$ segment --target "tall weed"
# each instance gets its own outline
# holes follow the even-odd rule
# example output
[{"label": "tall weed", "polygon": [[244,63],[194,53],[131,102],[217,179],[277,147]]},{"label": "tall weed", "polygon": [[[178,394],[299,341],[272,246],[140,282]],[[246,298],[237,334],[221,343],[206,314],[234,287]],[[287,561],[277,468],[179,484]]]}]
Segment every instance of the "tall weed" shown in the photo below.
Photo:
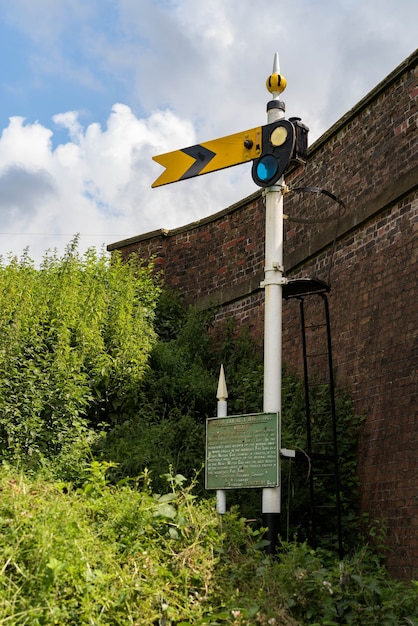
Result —
[{"label": "tall weed", "polygon": [[86,436],[90,428],[104,422],[113,423],[123,420],[123,416],[134,412],[138,405],[137,389],[146,370],[149,353],[155,341],[153,326],[154,307],[160,290],[149,267],[143,267],[133,258],[126,264],[116,257],[110,262],[107,256],[91,250],[81,256],[77,251],[77,240],[73,240],[62,259],[52,253],[46,255],[39,270],[26,256],[0,265],[0,338],[0,451],[3,457],[35,467],[46,458],[56,458],[65,446]]}]

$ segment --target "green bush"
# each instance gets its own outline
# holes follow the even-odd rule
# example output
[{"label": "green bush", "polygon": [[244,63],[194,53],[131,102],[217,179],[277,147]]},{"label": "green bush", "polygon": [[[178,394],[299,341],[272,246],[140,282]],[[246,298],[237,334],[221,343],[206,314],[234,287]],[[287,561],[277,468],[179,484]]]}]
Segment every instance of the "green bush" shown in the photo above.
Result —
[{"label": "green bush", "polygon": [[276,581],[286,598],[286,607],[299,624],[309,624],[313,626],[337,626],[341,624],[360,626],[394,626],[418,624],[418,584],[414,582],[408,585],[392,580],[373,550],[367,544],[338,563],[327,551],[314,551],[305,544],[283,543],[280,550],[280,558],[275,568]]},{"label": "green bush", "polygon": [[[122,421],[107,429],[92,447],[92,453],[98,459],[115,462],[117,466],[108,474],[115,482],[126,476],[136,476],[146,469],[150,471],[155,489],[162,488],[161,475],[165,473],[168,466],[172,466],[174,471],[185,475],[191,480],[203,466],[205,449],[205,419],[216,414],[216,392],[217,380],[211,367],[210,340],[206,332],[211,318],[195,309],[187,309],[178,293],[163,290],[157,302],[154,327],[159,338],[150,355],[149,366],[141,383],[136,390],[138,399],[137,409]],[[199,477],[200,493],[203,489],[201,473]]]},{"label": "green bush", "polygon": [[[249,553],[255,550],[253,538],[233,516],[223,521],[215,512],[212,502],[196,499],[184,484],[184,476],[166,474],[166,492],[152,495],[147,474],[143,475],[142,488],[127,483],[114,487],[107,485],[106,474],[109,465],[93,462],[83,485],[76,490],[67,483],[51,483],[39,478],[30,480],[5,467],[0,472],[0,486],[2,497],[0,503],[0,547],[2,558],[0,594],[0,622],[34,626],[56,624],[60,626],[90,624],[100,625],[203,624],[215,623],[210,617],[221,610],[228,615],[239,603],[243,570],[228,583],[225,567],[231,572],[231,544],[227,539],[228,527],[233,527],[243,549],[248,543]],[[226,617],[221,623],[234,623]]]},{"label": "green bush", "polygon": [[112,482],[117,482],[127,477],[134,477],[146,470],[152,478],[155,490],[163,489],[165,481],[162,477],[168,466],[172,467],[174,472],[183,474],[192,480],[195,476],[198,482],[196,490],[203,494],[203,472],[200,472],[204,461],[205,441],[205,428],[203,424],[196,421],[190,414],[182,412],[176,408],[171,409],[167,408],[164,415],[158,419],[158,414],[152,410],[139,413],[135,419],[128,420],[103,434],[92,446],[94,458],[115,463],[107,475]]},{"label": "green bush", "polygon": [[197,499],[182,475],[165,474],[165,491],[155,494],[146,471],[138,481],[125,481],[116,486],[108,484],[107,475],[111,464],[92,462],[78,488],[66,482],[49,481],[39,476],[30,478],[3,464],[0,470],[0,555],[0,623],[18,626],[117,626],[138,625],[190,626],[263,625],[288,626],[353,624],[357,626],[418,625],[417,584],[407,585],[391,581],[373,553],[366,547],[340,563],[329,553],[314,551],[305,544],[283,544],[276,560],[264,553],[263,530],[233,511],[224,516],[216,514],[213,500]]},{"label": "green bush", "polygon": [[27,256],[0,265],[0,294],[2,305],[0,313],[0,451],[3,457],[36,467],[45,458],[55,458],[73,442],[88,439],[90,427],[96,429],[101,422],[114,423],[135,412],[138,405],[138,388],[147,367],[149,353],[155,341],[153,325],[155,303],[160,290],[152,275],[151,267],[143,267],[133,258],[125,264],[116,256],[111,263],[105,254],[99,255],[92,249],[82,256],[78,254],[76,239],[62,258],[48,254],[38,270]]}]

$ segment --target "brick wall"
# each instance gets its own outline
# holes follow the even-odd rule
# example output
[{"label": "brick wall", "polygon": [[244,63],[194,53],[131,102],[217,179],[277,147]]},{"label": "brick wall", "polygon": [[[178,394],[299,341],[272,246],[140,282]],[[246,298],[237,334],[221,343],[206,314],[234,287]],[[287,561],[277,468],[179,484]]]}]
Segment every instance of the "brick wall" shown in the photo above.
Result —
[{"label": "brick wall", "polygon": [[[359,474],[361,482],[361,509],[373,518],[383,519],[387,525],[390,552],[388,564],[393,574],[406,579],[418,576],[418,258],[417,60],[418,54],[414,53],[310,148],[308,164],[287,174],[289,186],[321,186],[342,198],[348,208],[337,223],[334,219],[338,206],[322,195],[288,193],[285,197],[285,213],[291,218],[310,219],[311,224],[285,220],[285,266],[288,277],[308,276],[328,280],[332,260],[329,298],[336,383],[350,390],[356,412],[366,416],[359,443]],[[257,193],[211,217],[173,231],[155,231],[108,247],[126,253],[137,251],[146,258],[154,254],[158,267],[163,268],[167,284],[182,289],[191,302],[220,305],[218,320],[231,315],[241,324],[249,326],[261,348],[263,337],[263,291],[258,287],[263,277],[264,239],[264,207],[261,193]],[[296,301],[285,301],[283,307],[283,354],[286,365],[301,370],[301,357],[299,318]],[[338,229],[333,257],[331,251],[337,224]]]}]

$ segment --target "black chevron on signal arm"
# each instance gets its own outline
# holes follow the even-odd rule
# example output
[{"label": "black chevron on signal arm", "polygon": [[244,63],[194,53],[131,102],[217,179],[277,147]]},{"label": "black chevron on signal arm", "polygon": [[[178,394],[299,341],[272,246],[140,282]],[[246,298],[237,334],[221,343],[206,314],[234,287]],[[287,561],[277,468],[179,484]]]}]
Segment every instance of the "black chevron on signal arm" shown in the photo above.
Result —
[{"label": "black chevron on signal arm", "polygon": [[181,150],[183,152],[196,160],[191,166],[178,180],[182,180],[193,177],[198,176],[203,169],[216,155],[216,153],[198,144]]}]

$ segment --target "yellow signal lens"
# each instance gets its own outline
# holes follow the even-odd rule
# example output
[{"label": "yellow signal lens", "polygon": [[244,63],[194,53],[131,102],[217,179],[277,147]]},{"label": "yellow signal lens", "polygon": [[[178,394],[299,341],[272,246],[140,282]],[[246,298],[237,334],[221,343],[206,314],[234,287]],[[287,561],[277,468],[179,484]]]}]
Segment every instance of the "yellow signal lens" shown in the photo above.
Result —
[{"label": "yellow signal lens", "polygon": [[286,141],[288,134],[287,128],[283,126],[278,126],[280,127],[275,128],[271,134],[270,137],[270,143],[274,146],[278,146],[282,145]]}]

